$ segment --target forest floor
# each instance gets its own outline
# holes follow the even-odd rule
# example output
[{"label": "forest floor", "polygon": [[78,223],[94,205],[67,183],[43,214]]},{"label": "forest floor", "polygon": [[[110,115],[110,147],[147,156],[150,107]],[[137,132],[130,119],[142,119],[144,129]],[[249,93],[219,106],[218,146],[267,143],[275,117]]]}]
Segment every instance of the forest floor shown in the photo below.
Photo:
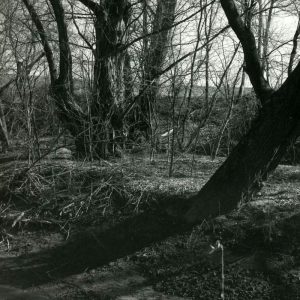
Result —
[{"label": "forest floor", "polygon": [[168,177],[169,165],[164,155],[157,156],[152,163],[146,156],[129,155],[121,159],[115,159],[108,162],[87,162],[47,157],[29,168],[25,160],[0,155],[0,285],[8,285],[31,291],[36,291],[52,299],[117,299],[121,300],[164,299],[221,299],[222,269],[224,273],[224,287],[225,299],[300,299],[300,166],[279,166],[253,201],[241,204],[232,214],[205,221],[194,228],[188,228],[162,213],[173,200],[175,204],[169,214],[178,214],[181,204],[176,204],[198,191],[223,161],[220,157],[212,162],[209,158],[187,155],[176,157],[172,178]]}]

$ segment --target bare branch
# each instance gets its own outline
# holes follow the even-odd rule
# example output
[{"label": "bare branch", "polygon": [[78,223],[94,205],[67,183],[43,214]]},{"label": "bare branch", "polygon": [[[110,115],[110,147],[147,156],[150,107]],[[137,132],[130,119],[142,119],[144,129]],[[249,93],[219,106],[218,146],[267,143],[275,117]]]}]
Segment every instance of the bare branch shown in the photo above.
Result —
[{"label": "bare branch", "polygon": [[42,45],[44,49],[48,64],[51,81],[52,83],[56,80],[57,76],[57,72],[54,61],[53,54],[47,35],[45,31],[42,23],[34,7],[30,4],[28,0],[22,0],[28,11],[32,19],[32,20],[36,27],[38,31],[41,41]]},{"label": "bare branch", "polygon": [[73,4],[69,1],[68,1],[71,7],[71,16],[73,23],[74,24],[79,35],[87,45],[90,50],[94,53],[93,45],[92,45],[81,31],[76,21],[74,14],[74,8]]},{"label": "bare branch", "polygon": [[[225,32],[230,27],[228,24],[227,26],[223,28],[214,35],[202,45],[196,49],[193,50],[184,55],[177,60],[161,71],[157,73],[153,76],[153,81],[157,79],[160,76],[164,74],[173,68],[179,63],[195,53],[203,49],[221,34]],[[124,110],[124,112],[122,116],[122,118],[126,117],[127,115],[131,110],[134,106],[140,99],[147,90],[152,83],[153,82],[149,82],[149,85],[144,87],[136,97],[134,97],[133,101],[130,103],[128,105]]]},{"label": "bare branch", "polygon": [[[46,55],[45,54],[44,52],[42,53],[33,61],[28,65],[26,69],[26,73],[29,74],[34,65],[42,58]],[[6,83],[2,86],[0,88],[0,97],[6,89],[17,80],[18,74],[17,74],[15,78],[13,78]]]},{"label": "bare branch", "polygon": [[240,41],[242,45],[246,64],[246,71],[249,76],[250,80],[252,84],[256,94],[260,100],[263,105],[273,92],[273,90],[267,81],[264,77],[257,49],[256,44],[255,38],[250,28],[247,27],[240,16],[234,0],[221,0],[221,4],[231,27],[234,31]]}]

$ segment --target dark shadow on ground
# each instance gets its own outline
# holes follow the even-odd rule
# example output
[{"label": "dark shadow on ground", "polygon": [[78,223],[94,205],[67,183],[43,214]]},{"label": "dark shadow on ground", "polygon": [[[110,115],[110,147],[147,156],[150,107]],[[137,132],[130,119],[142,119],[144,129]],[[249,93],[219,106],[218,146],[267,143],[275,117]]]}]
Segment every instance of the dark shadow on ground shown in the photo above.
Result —
[{"label": "dark shadow on ground", "polygon": [[156,212],[148,212],[127,219],[108,229],[98,228],[89,229],[76,235],[63,244],[52,249],[11,258],[4,258],[0,259],[0,284],[8,284],[26,288],[47,283],[53,280],[65,278],[65,277],[83,272],[88,269],[95,268],[106,264],[116,259],[133,253],[149,245],[154,242],[160,241],[172,235],[185,232],[191,229],[191,225],[185,224],[183,221],[165,214]]}]

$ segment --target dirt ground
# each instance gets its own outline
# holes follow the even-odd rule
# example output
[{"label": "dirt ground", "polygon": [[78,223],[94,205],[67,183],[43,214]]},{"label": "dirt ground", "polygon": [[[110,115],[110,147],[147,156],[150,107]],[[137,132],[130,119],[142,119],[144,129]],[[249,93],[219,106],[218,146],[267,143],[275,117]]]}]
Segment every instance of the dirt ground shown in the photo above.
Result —
[{"label": "dirt ground", "polygon": [[[145,158],[129,158],[100,165],[79,164],[72,161],[51,161],[51,175],[46,161],[36,170],[26,177],[27,184],[10,187],[14,197],[9,197],[2,189],[0,211],[0,300],[3,284],[31,292],[37,292],[51,299],[121,299],[125,300],[144,299],[221,299],[222,285],[222,272],[224,272],[224,289],[225,299],[300,299],[300,166],[280,166],[252,202],[242,203],[238,209],[229,215],[206,221],[194,228],[187,228],[172,218],[160,213],[159,200],[165,198],[171,200],[197,192],[222,161],[222,159],[213,161],[206,157],[186,157],[176,160],[173,178],[167,178],[168,162],[160,157],[152,164]],[[0,174],[1,180],[7,179],[9,161],[1,163]]]}]

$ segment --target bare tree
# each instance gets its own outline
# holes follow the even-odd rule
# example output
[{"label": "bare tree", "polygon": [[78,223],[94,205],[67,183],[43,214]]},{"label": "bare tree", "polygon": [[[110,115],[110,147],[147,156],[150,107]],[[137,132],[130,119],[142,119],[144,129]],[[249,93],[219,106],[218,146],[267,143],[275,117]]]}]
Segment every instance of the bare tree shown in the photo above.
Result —
[{"label": "bare tree", "polygon": [[89,119],[74,99],[74,93],[72,67],[72,58],[67,27],[65,20],[65,14],[63,6],[60,0],[56,0],[50,1],[56,21],[59,41],[59,49],[60,55],[59,68],[59,72],[57,72],[52,48],[43,25],[34,7],[28,0],[23,1],[39,33],[48,63],[51,82],[51,95],[55,101],[59,117],[65,128],[67,128],[74,137],[78,153],[85,155],[89,144],[92,144],[92,153],[98,157],[106,157],[109,153],[113,152],[114,138],[116,129],[120,130],[121,126],[119,117],[124,95],[123,78],[122,73],[124,61],[122,53],[118,50],[122,42],[125,26],[128,20],[128,5],[127,1],[118,2],[116,1],[106,1],[103,6],[92,1],[80,1],[92,11],[95,17],[96,46],[93,52],[95,60],[94,65],[94,76],[93,99],[90,111],[92,115]]},{"label": "bare tree", "polygon": [[55,102],[59,118],[66,129],[68,129],[75,138],[75,142],[78,152],[85,153],[84,134],[84,124],[85,117],[81,108],[74,100],[74,95],[72,69],[72,59],[67,28],[65,21],[65,16],[64,9],[60,0],[50,0],[57,26],[59,42],[59,73],[57,70],[53,52],[48,36],[40,19],[33,5],[27,0],[22,0],[27,9],[38,31],[39,37],[45,53],[48,64],[51,84],[50,88],[50,92]]},{"label": "bare tree", "polygon": [[150,38],[149,45],[146,41],[144,56],[144,60],[142,74],[142,80],[140,90],[142,95],[139,99],[139,104],[137,109],[135,112],[134,123],[136,124],[132,129],[133,132],[137,130],[141,132],[148,140],[151,136],[151,124],[154,112],[155,102],[158,90],[159,74],[161,73],[163,65],[168,49],[170,29],[171,29],[175,16],[175,11],[177,0],[166,0],[168,1],[159,0],[157,6],[152,26],[152,31],[157,34],[152,34]]},{"label": "bare tree", "polygon": [[268,85],[263,75],[262,68],[260,64],[257,50],[255,40],[251,30],[247,28],[238,12],[235,1],[231,0],[221,0],[221,4],[227,16],[229,23],[241,42],[243,48],[246,64],[246,69],[256,93],[258,97],[262,100],[263,108],[258,117],[253,124],[248,134],[239,142],[223,165],[218,169],[199,193],[191,199],[193,204],[188,210],[184,217],[187,222],[197,222],[210,215],[214,216],[228,212],[235,208],[239,201],[251,197],[260,185],[276,167],[285,153],[288,147],[300,134],[300,118],[299,114],[300,104],[299,100],[300,88],[300,64],[298,64],[294,70],[283,84],[277,91],[273,91]]},{"label": "bare tree", "polygon": [[115,145],[115,137],[122,135],[122,109],[124,105],[125,90],[124,79],[124,62],[125,56],[122,47],[126,39],[126,29],[129,19],[129,14],[130,5],[127,0],[119,1],[105,1],[100,4],[90,0],[81,0],[79,1],[92,11],[95,18],[94,24],[95,32],[95,49],[93,52],[95,61],[94,66],[94,76],[93,99],[91,110],[93,126],[92,134],[94,141],[99,141],[94,146],[96,151],[101,157],[105,157],[107,153],[113,153]]}]

